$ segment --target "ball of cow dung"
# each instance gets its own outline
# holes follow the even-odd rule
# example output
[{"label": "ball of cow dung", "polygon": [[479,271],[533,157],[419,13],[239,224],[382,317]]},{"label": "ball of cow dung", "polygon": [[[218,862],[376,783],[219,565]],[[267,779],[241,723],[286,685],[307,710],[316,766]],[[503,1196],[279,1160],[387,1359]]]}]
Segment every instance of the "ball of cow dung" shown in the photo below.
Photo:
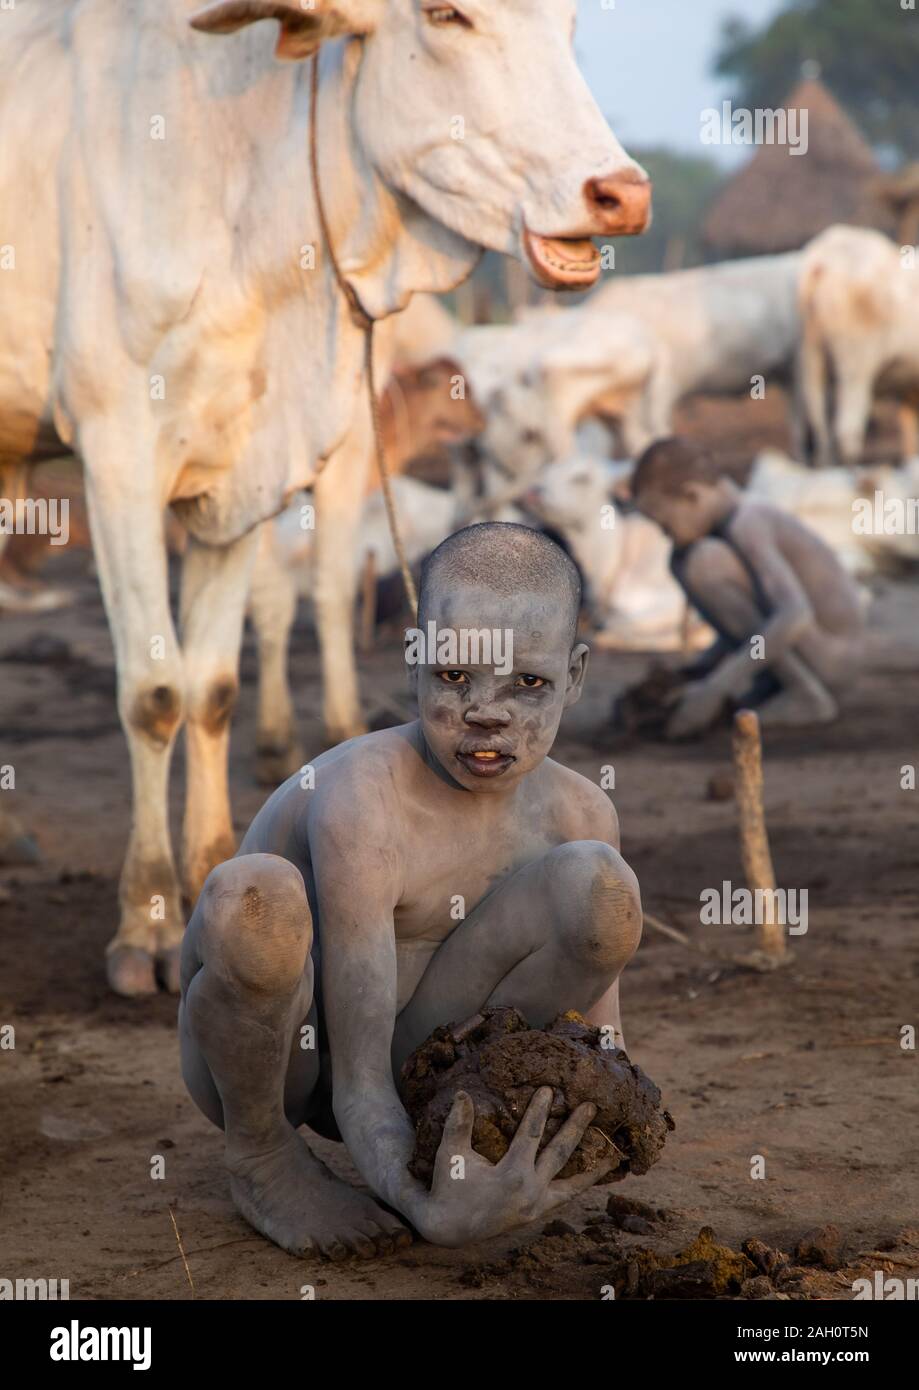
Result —
[{"label": "ball of cow dung", "polygon": [[604,1045],[603,1033],[572,1011],[559,1015],[546,1029],[535,1029],[512,1007],[487,1009],[459,1027],[440,1027],[406,1060],[401,1077],[402,1101],[416,1128],[416,1142],[409,1170],[429,1187],[444,1126],[458,1091],[466,1091],[475,1106],[472,1149],[495,1164],[503,1158],[536,1090],[549,1085],[554,1093],[540,1148],[554,1136],[572,1111],[583,1102],[592,1102],[598,1111],[580,1143],[558,1176],[564,1178],[596,1169],[610,1155],[617,1161],[603,1182],[647,1172],[660,1155],[667,1132],[674,1128],[673,1119],[661,1106],[661,1092],[621,1049]]}]

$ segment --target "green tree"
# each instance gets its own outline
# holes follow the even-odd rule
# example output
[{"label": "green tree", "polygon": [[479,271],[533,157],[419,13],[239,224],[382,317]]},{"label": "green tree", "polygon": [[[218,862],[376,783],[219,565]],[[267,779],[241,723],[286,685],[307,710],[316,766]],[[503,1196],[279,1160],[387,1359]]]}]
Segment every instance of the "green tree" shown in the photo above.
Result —
[{"label": "green tree", "polygon": [[784,99],[800,77],[803,63],[817,61],[822,79],[875,147],[886,147],[902,158],[919,158],[919,0],[793,0],[788,8],[759,30],[739,16],[725,21],[714,71],[741,82],[733,102],[749,108],[773,107]]}]

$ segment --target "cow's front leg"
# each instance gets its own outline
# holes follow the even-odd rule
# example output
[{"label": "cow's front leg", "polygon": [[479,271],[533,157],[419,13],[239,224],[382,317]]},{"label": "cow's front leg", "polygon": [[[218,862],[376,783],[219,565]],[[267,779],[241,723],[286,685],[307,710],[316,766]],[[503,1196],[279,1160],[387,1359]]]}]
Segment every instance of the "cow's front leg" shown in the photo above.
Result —
[{"label": "cow's front leg", "polygon": [[299,768],[303,760],[303,750],[298,736],[289,679],[289,651],[290,633],[296,614],[298,595],[296,578],[282,557],[278,541],[276,519],[260,525],[248,609],[256,639],[258,656],[257,749],[256,776],[260,784],[276,786]]},{"label": "cow's front leg", "polygon": [[134,426],[121,429],[106,420],[88,422],[81,430],[80,450],[86,466],[86,495],[96,563],[115,653],[119,714],[128,743],[132,776],[132,818],[127,850],[120,882],[120,919],[118,929],[107,949],[107,975],[112,988],[119,994],[133,996],[156,992],[155,964],[162,939],[179,939],[185,928],[168,824],[168,781],[173,745],[183,714],[183,675],[181,655],[170,612],[162,501],[151,466],[147,471]]},{"label": "cow's front leg", "polygon": [[367,731],[361,712],[354,644],[354,608],[357,582],[356,545],[370,462],[371,444],[367,405],[362,400],[349,435],[324,466],[313,487],[316,507],[314,602],[320,648],[323,689],[323,716],[327,741],[333,744]]},{"label": "cow's front leg", "polygon": [[[191,537],[183,562],[180,620],[185,667],[187,780],[183,834],[183,891],[193,905],[211,868],[234,855],[236,844],[229,801],[228,760],[231,715],[237,698],[240,641],[257,540],[257,528],[228,546],[208,546]],[[170,952],[171,974],[170,988],[178,989],[178,937],[161,943]]]}]

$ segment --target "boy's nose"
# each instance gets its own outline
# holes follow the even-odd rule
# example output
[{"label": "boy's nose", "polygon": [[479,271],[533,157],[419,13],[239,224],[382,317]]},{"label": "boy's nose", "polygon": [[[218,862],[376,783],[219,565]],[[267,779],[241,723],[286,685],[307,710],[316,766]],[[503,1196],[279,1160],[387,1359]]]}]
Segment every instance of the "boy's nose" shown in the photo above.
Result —
[{"label": "boy's nose", "polygon": [[481,703],[466,710],[464,717],[466,723],[487,727],[506,726],[510,721],[510,715],[506,708],[496,701],[490,701]]}]

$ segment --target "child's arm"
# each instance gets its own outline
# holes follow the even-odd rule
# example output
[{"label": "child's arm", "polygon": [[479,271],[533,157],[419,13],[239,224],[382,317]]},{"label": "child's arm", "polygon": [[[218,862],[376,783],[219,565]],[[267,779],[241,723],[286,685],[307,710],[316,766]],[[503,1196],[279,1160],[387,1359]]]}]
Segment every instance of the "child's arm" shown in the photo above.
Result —
[{"label": "child's arm", "polygon": [[701,680],[711,673],[723,660],[735,650],[735,646],[719,635],[710,646],[698,654],[694,660],[683,665],[679,669],[680,674],[691,680]]},{"label": "child's arm", "polygon": [[762,632],[750,635],[762,637],[762,659],[754,659],[749,640],[723,660],[705,683],[721,698],[741,696],[765,665],[781,679],[783,662],[792,656],[795,645],[814,622],[814,612],[809,599],[794,570],[779,549],[775,541],[769,516],[754,505],[749,504],[739,510],[730,527],[731,539],[747,558],[771,607],[769,618],[764,620]]}]

